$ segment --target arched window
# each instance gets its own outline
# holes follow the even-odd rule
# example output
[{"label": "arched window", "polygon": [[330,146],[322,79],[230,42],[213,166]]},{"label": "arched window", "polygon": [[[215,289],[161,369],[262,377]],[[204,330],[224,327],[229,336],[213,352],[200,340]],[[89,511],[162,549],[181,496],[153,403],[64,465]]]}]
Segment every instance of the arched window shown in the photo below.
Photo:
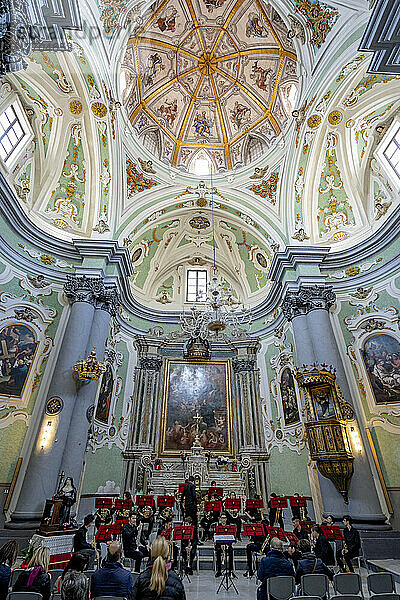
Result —
[{"label": "arched window", "polygon": [[159,131],[154,129],[150,129],[145,131],[142,137],[142,141],[144,146],[148,149],[150,153],[156,156],[160,157],[161,153],[161,139]]},{"label": "arched window", "polygon": [[246,151],[245,156],[245,161],[247,165],[252,162],[264,154],[266,150],[266,144],[261,138],[253,136],[249,136],[248,138]]}]

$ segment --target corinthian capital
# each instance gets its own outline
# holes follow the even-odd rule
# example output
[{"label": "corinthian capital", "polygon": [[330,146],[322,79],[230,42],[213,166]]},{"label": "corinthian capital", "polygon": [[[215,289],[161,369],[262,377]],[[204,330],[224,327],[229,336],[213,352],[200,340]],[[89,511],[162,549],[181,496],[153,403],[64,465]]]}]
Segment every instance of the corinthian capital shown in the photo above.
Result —
[{"label": "corinthian capital", "polygon": [[103,287],[103,291],[98,295],[96,307],[109,312],[113,317],[117,314],[120,302],[120,298],[116,286],[108,287]]},{"label": "corinthian capital", "polygon": [[290,321],[296,316],[308,314],[311,310],[322,309],[328,310],[334,304],[336,297],[331,286],[320,285],[316,284],[316,285],[309,286],[301,285],[298,291],[289,291],[287,292],[282,305],[282,311],[287,320]]},{"label": "corinthian capital", "polygon": [[253,358],[233,358],[232,362],[232,366],[234,373],[238,373],[246,371],[254,371],[256,367],[256,360]]},{"label": "corinthian capital", "polygon": [[104,285],[102,277],[92,277],[84,275],[71,275],[67,275],[67,280],[64,286],[64,292],[71,304],[78,302],[86,302],[95,305],[98,297],[104,292]]}]

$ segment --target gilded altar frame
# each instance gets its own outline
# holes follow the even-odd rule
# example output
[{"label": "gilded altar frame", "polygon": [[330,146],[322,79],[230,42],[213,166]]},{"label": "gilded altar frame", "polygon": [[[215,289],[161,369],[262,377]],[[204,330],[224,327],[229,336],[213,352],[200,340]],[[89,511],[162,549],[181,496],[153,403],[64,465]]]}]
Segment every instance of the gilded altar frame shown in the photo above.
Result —
[{"label": "gilded altar frame", "polygon": [[[218,366],[222,367],[223,375],[223,390],[220,386],[217,390],[222,397],[223,402],[223,406],[219,406],[217,412],[222,413],[226,412],[226,443],[224,448],[217,448],[209,446],[204,447],[206,451],[210,451],[216,454],[234,456],[233,423],[231,387],[230,361],[222,359],[208,360],[196,359],[192,360],[178,359],[168,359],[165,360],[160,427],[159,452],[160,456],[180,456],[182,450],[186,452],[190,451],[191,444],[188,448],[183,443],[182,447],[176,448],[171,448],[171,444],[167,439],[167,427],[171,427],[171,417],[173,417],[173,400],[171,397],[171,392],[175,394],[176,390],[172,390],[171,381],[171,377],[174,371],[179,372],[179,366],[188,367],[190,372],[194,373],[197,371],[204,372]],[[186,404],[191,404],[191,416],[195,416],[196,408],[200,408],[200,415],[203,412],[200,407],[196,406],[196,401],[191,401],[186,398]],[[194,419],[187,419],[187,424],[179,423],[181,427],[190,430]],[[212,429],[207,427],[206,433]]]}]

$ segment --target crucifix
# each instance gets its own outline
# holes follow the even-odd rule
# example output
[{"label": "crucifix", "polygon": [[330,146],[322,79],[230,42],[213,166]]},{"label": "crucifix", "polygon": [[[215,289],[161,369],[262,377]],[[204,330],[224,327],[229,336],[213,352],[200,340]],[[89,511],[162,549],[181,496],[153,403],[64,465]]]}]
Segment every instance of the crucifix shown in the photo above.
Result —
[{"label": "crucifix", "polygon": [[193,418],[194,422],[195,420],[196,434],[196,438],[198,437],[200,424],[202,420],[202,416],[200,414],[199,416],[198,410],[196,410],[196,414]]}]

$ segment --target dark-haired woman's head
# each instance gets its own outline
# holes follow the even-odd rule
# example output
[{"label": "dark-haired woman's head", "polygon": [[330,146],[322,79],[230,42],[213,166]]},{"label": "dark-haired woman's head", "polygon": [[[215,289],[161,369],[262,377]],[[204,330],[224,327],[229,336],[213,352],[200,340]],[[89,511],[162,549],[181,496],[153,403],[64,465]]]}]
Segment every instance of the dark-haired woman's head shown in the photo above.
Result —
[{"label": "dark-haired woman's head", "polygon": [[86,570],[88,565],[88,557],[78,552],[73,554],[71,558],[64,569],[63,578],[67,572],[72,570],[82,572]]},{"label": "dark-haired woman's head", "polygon": [[14,540],[10,540],[4,544],[0,549],[0,564],[7,564],[11,567],[15,562],[17,557],[18,549],[19,548],[18,543]]}]

